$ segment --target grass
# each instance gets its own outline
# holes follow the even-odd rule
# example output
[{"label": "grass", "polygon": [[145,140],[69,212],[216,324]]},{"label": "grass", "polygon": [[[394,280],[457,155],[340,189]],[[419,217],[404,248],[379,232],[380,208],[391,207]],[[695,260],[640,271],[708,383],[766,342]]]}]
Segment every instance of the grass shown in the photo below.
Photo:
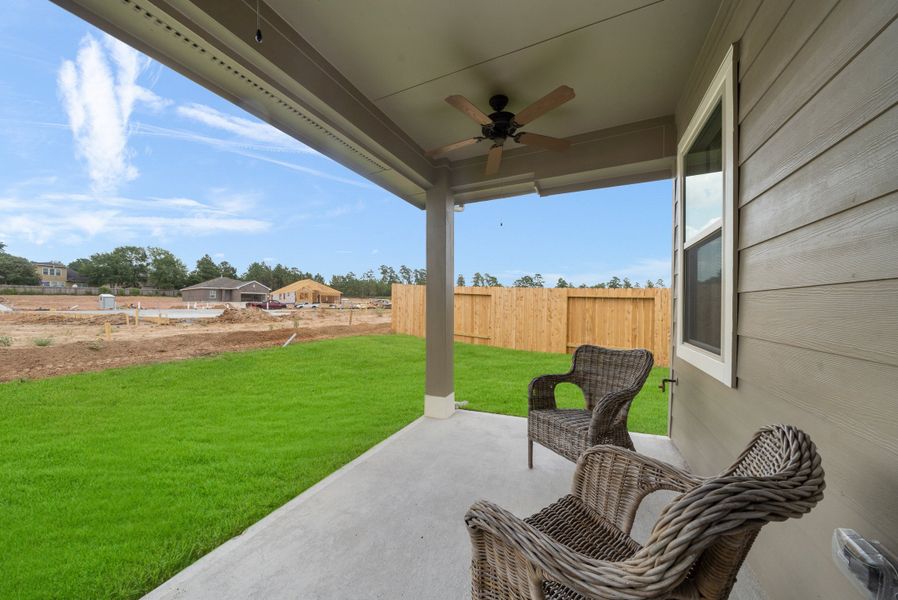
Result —
[{"label": "grass", "polygon": [[[422,340],[403,336],[370,336],[297,344],[289,347],[228,354],[179,362],[126,368],[36,381],[0,384],[0,567],[0,598],[136,598],[416,418],[422,410],[424,368]],[[457,398],[470,400],[470,409],[516,414],[526,413],[526,384],[533,375],[567,370],[569,357],[458,344],[456,353]],[[631,413],[631,424],[636,430],[663,432],[666,405],[649,385]],[[564,404],[575,402],[572,390],[563,391]]]},{"label": "grass", "polygon": [[33,341],[34,344],[39,347],[46,347],[52,345],[52,338],[35,338]]}]

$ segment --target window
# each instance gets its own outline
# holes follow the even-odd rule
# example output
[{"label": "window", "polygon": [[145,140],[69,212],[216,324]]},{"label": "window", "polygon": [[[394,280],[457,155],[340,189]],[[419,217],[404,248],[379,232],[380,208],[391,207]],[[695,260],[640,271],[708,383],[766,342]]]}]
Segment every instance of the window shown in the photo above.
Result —
[{"label": "window", "polygon": [[209,290],[209,298],[212,299],[216,299],[217,297],[217,291],[215,290]]},{"label": "window", "polygon": [[677,355],[727,385],[734,386],[735,254],[735,184],[736,180],[735,79],[734,48],[731,47],[688,126],[679,145],[677,160],[677,248],[678,276]]}]

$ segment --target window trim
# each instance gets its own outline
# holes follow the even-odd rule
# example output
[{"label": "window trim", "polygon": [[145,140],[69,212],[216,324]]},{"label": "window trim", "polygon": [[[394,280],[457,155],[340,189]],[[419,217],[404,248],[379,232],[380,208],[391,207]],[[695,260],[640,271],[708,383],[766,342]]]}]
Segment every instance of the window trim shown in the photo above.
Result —
[{"label": "window trim", "polygon": [[[680,358],[730,387],[736,387],[735,366],[736,277],[735,240],[737,230],[737,156],[738,146],[736,122],[736,48],[734,44],[729,49],[684,132],[677,149],[676,216],[677,233],[675,243],[677,258],[677,326],[675,354]],[[721,351],[720,356],[684,341],[685,317],[684,286],[684,220],[684,157],[719,102],[722,108],[722,158],[724,189],[721,235],[722,239],[721,326]],[[692,245],[702,238],[695,238],[689,243]]]}]

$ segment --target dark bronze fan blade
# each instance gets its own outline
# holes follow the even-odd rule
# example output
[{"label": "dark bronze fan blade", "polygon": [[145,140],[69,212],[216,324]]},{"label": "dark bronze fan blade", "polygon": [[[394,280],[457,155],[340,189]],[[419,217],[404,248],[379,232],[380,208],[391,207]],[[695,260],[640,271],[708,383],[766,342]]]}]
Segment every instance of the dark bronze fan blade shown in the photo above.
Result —
[{"label": "dark bronze fan blade", "polygon": [[514,139],[520,143],[559,152],[563,152],[569,148],[571,144],[568,140],[561,139],[533,133],[526,132],[519,135]]},{"label": "dark bronze fan blade", "polygon": [[427,157],[433,157],[439,155],[479,142],[482,138],[476,137],[462,140],[433,149],[426,152]]},{"label": "dark bronze fan blade", "polygon": [[574,98],[575,96],[574,90],[568,86],[562,85],[516,114],[513,120],[520,126],[529,123],[542,115]]},{"label": "dark bronze fan blade", "polygon": [[503,146],[499,145],[495,145],[491,147],[488,155],[485,172],[486,175],[493,175],[498,172],[501,162],[503,150]]},{"label": "dark bronze fan blade", "polygon": [[451,95],[446,98],[445,101],[477,122],[481,125],[490,125],[492,122],[490,118],[476,107],[476,106],[463,96],[459,95]]}]

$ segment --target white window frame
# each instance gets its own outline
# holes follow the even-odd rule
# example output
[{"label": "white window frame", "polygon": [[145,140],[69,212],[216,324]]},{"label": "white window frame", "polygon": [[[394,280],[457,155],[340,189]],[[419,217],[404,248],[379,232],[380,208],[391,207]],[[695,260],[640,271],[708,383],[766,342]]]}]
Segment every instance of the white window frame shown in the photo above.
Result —
[{"label": "white window frame", "polygon": [[[736,267],[735,254],[738,210],[737,205],[737,163],[736,156],[738,147],[736,120],[736,46],[731,46],[688,125],[678,146],[677,155],[677,209],[676,213],[677,233],[677,318],[676,355],[729,387],[735,387],[736,381],[735,373]],[[684,340],[685,319],[684,242],[684,157],[716,107],[721,102],[722,126],[722,156],[724,191],[721,235],[722,263],[721,302],[721,352],[719,356]],[[695,238],[697,242],[705,237],[709,232],[705,231]]]},{"label": "white window frame", "polygon": [[208,293],[208,299],[217,299],[218,297],[218,292],[217,290],[211,289]]}]

